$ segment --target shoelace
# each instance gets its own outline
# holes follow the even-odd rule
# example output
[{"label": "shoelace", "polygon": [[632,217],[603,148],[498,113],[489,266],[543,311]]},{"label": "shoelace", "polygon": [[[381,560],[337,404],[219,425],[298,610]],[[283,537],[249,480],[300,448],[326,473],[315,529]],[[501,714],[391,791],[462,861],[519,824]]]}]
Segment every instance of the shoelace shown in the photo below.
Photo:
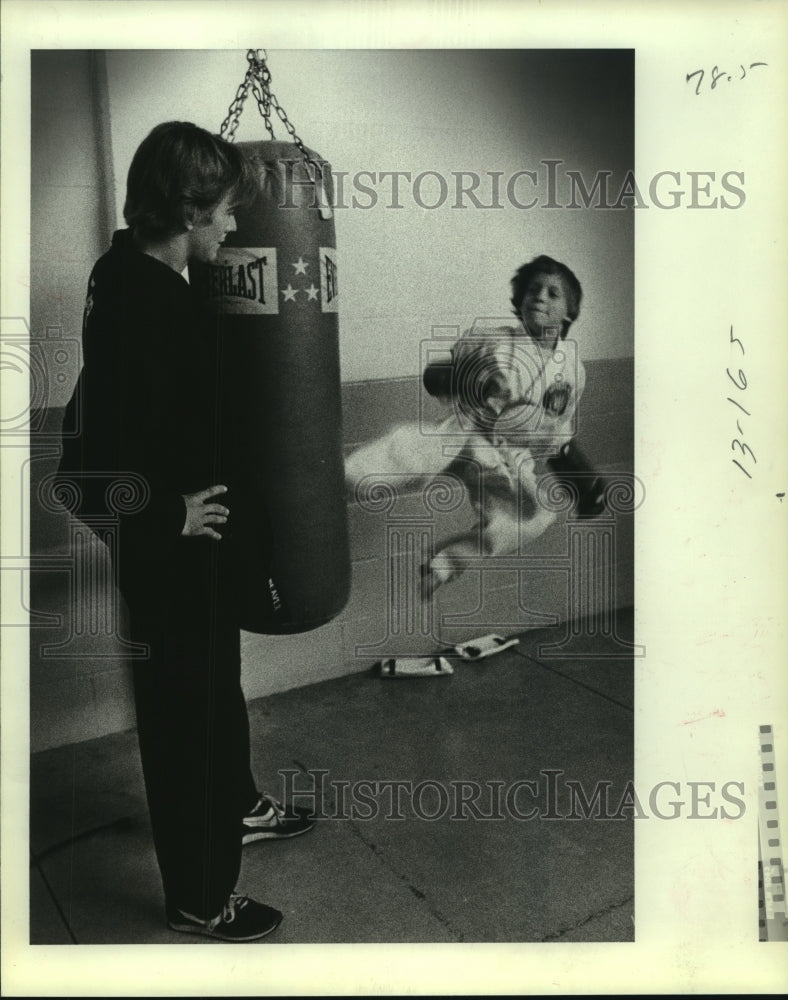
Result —
[{"label": "shoelace", "polygon": [[208,924],[209,930],[214,930],[220,922],[231,923],[235,920],[237,910],[243,909],[249,903],[249,898],[240,894],[232,893],[230,896],[221,913]]},{"label": "shoelace", "polygon": [[265,793],[263,793],[261,797],[261,804],[265,803],[271,808],[279,819],[285,818],[285,810],[283,805],[279,801]]}]

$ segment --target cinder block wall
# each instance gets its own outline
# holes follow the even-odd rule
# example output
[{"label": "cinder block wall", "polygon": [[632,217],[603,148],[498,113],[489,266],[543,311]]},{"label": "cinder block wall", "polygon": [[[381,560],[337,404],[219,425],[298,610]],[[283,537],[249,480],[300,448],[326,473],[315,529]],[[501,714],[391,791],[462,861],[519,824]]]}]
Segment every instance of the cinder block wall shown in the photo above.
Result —
[{"label": "cinder block wall", "polygon": [[[276,53],[276,79],[310,142],[335,164],[452,169],[465,164],[469,123],[487,137],[502,171],[520,171],[525,150],[533,165],[567,147],[567,168],[627,170],[632,154],[631,53],[610,62],[609,55],[512,53],[314,52]],[[150,126],[168,114],[209,124],[227,104],[216,105],[216,94],[235,91],[239,67],[237,52],[97,52],[36,51],[32,63],[31,331],[50,359],[60,353],[58,339],[78,346],[86,277],[94,260],[106,250],[132,149]],[[429,330],[507,311],[505,278],[523,258],[522,212],[391,212],[381,211],[337,212],[337,236],[344,249],[342,347],[345,447],[372,438],[394,422],[413,420],[419,406],[418,351]],[[127,651],[117,637],[123,634],[123,606],[110,586],[106,552],[61,511],[43,509],[36,489],[56,464],[62,411],[79,371],[78,349],[51,370],[27,468],[19,480],[30,482],[30,497],[21,490],[20,550],[33,553],[29,577],[31,732],[33,750],[81,740],[134,726]],[[566,575],[568,526],[560,520],[531,552],[557,560],[553,568],[475,572],[439,591],[435,617],[426,624],[391,608],[391,572],[412,570],[408,558],[389,559],[385,544],[391,516],[425,515],[419,492],[410,492],[387,514],[349,506],[353,575],[351,600],[334,622],[314,632],[283,638],[243,635],[244,680],[250,698],[367,667],[378,655],[429,650],[491,629],[510,632],[572,615]],[[569,245],[585,287],[584,316],[591,318],[595,334],[586,341],[588,380],[580,423],[580,442],[602,470],[632,469],[632,435],[631,286],[632,213],[588,211],[580,220],[576,212],[529,215],[528,247],[560,256]],[[615,523],[614,588],[604,598],[615,607],[632,604],[632,516],[618,515]],[[326,116],[326,107],[347,109],[340,101],[314,102],[314,79],[341,93],[347,82],[365,78],[371,86],[358,93],[350,118]],[[510,115],[490,117],[489,80],[498,96],[504,79],[536,96]],[[437,541],[469,523],[471,512],[459,493],[457,509],[434,514],[429,526]],[[561,114],[547,116],[557,131],[544,134],[543,100],[556,100],[555,88],[545,82],[544,63],[565,68]],[[436,247],[463,247],[463,267],[451,268]],[[402,104],[396,86],[404,77],[424,100]],[[457,98],[458,86],[474,96],[473,106]],[[380,247],[387,265],[381,266],[369,247]],[[598,88],[600,71],[616,85]],[[620,295],[608,295],[614,274]]]},{"label": "cinder block wall", "polygon": [[[418,561],[407,553],[407,536],[419,530],[430,531],[436,544],[475,523],[462,483],[457,480],[451,493],[430,506],[418,487],[399,494],[393,506],[375,510],[348,502],[352,565],[352,586],[348,604],[334,622],[302,636],[281,638],[245,634],[243,646],[246,690],[251,697],[370,667],[381,656],[423,654],[493,631],[509,634],[568,620],[578,612],[570,587],[569,525],[563,515],[521,559],[521,568],[496,569],[493,561],[485,571],[470,571],[457,581],[439,589],[432,613],[424,613],[414,600],[405,606],[402,594],[414,590]],[[579,416],[577,441],[599,470],[613,475],[633,471],[633,360],[629,359],[587,362],[587,386]],[[421,405],[426,418],[439,415],[438,405],[424,394],[417,377],[349,383],[343,387],[344,432],[347,449],[374,438],[395,424],[413,420]],[[613,526],[614,546],[606,593],[596,593],[597,611],[633,606],[634,515],[617,513]],[[394,557],[389,537],[391,528],[399,534]],[[551,559],[556,568],[543,568]],[[528,564],[538,560],[542,568]]]},{"label": "cinder block wall", "polygon": [[[472,524],[472,513],[461,489],[452,497],[444,497],[445,513],[430,513],[417,489],[399,496],[393,509],[374,512],[348,501],[353,583],[347,606],[334,621],[312,632],[282,638],[242,633],[243,676],[247,696],[253,698],[368,668],[383,655],[425,653],[493,630],[508,634],[566,619],[574,613],[569,590],[568,524],[563,516],[529,551],[520,569],[473,571],[439,591],[433,614],[426,622],[417,609],[391,601],[391,579],[403,581],[414,566],[406,553],[390,558],[387,541],[392,517],[429,521],[436,541]],[[65,513],[41,507],[37,486],[57,465],[53,449],[30,463],[32,573],[30,577],[31,641],[31,738],[33,751],[128,729],[134,725],[127,651],[117,636],[123,636],[124,606],[111,587],[106,550]],[[580,413],[578,442],[602,472],[632,471],[633,438],[633,367],[631,359],[587,362],[587,386]],[[420,405],[420,381],[414,377],[345,384],[343,388],[344,433],[347,450],[402,421],[412,420]],[[613,591],[603,599],[607,610],[631,606],[633,599],[633,514],[618,514],[615,519],[613,565],[609,567]],[[63,410],[55,408],[42,415],[40,439],[58,434]],[[555,568],[533,568],[528,558],[555,559]],[[428,399],[427,414],[437,414],[436,404]],[[82,543],[77,560],[72,556],[74,545]]]}]

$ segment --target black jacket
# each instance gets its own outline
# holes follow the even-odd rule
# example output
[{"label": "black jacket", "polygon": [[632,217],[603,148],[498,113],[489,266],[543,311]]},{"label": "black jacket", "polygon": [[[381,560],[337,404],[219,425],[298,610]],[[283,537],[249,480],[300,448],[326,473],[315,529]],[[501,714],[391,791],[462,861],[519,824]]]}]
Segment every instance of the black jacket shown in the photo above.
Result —
[{"label": "black jacket", "polygon": [[179,585],[215,542],[180,536],[186,516],[183,495],[220,483],[218,416],[220,374],[215,340],[187,281],[165,264],[135,249],[129,229],[115,232],[110,250],[97,261],[90,276],[83,326],[84,365],[65,415],[64,426],[79,428],[78,436],[65,438],[59,472],[60,481],[77,485],[81,498],[68,504],[75,515],[92,526],[116,522],[121,587],[129,598]]}]

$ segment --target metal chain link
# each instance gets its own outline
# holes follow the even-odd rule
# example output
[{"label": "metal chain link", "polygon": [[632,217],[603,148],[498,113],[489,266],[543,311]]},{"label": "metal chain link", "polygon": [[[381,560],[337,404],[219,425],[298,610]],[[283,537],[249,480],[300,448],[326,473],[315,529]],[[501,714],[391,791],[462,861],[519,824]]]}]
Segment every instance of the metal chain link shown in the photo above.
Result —
[{"label": "metal chain link", "polygon": [[262,90],[258,79],[252,79],[251,88],[254,96],[257,102],[260,113],[263,118],[266,129],[271,139],[275,139],[273,127],[270,116],[270,108],[271,106],[270,93]]},{"label": "metal chain link", "polygon": [[313,162],[303,143],[271,88],[271,74],[266,61],[267,57],[266,51],[249,49],[247,53],[248,66],[244,80],[238,88],[234,99],[229,107],[227,115],[221,126],[220,133],[223,138],[233,141],[240,119],[244,104],[251,89],[255,97],[261,117],[271,138],[275,138],[271,117],[271,108],[273,108],[286,129],[292,140],[306,160]]},{"label": "metal chain link", "polygon": [[234,137],[240,120],[240,115],[250,87],[251,81],[249,72],[247,72],[245,79],[239,86],[234,99],[231,103],[227,115],[220,128],[220,134],[222,138],[226,138],[230,142],[234,141]]},{"label": "metal chain link", "polygon": [[[307,164],[311,165],[314,171],[314,182],[323,177],[323,164],[315,160],[309,153],[271,88],[271,74],[266,61],[267,55],[265,50],[248,49],[246,58],[248,65],[244,80],[239,86],[235,96],[229,107],[227,116],[222,123],[220,130],[220,136],[233,143],[245,102],[251,89],[257,103],[259,111],[271,140],[275,140],[275,136],[271,116],[272,107]],[[320,187],[322,193],[323,187],[321,182]]]}]

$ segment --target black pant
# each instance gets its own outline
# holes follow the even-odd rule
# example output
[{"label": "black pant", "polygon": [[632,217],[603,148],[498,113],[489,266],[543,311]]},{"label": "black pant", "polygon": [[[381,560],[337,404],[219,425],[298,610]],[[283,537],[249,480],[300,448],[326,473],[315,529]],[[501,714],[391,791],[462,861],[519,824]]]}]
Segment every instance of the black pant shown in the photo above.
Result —
[{"label": "black pant", "polygon": [[156,580],[144,601],[129,600],[132,639],[150,645],[150,657],[134,664],[134,685],[139,743],[153,835],[167,904],[206,920],[218,915],[234,888],[240,871],[242,820],[257,802],[257,790],[250,769],[249,725],[246,704],[241,686],[240,631],[234,617],[231,593],[222,582],[221,566],[204,541],[186,540],[186,557],[168,570],[166,583]]}]

